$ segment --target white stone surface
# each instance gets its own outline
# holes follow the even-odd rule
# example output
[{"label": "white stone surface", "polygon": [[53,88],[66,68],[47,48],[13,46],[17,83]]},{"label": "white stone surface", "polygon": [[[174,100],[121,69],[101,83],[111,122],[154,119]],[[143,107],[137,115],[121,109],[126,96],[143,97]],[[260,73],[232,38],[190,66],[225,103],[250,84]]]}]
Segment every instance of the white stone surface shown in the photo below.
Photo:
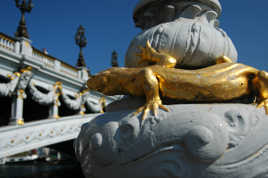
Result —
[{"label": "white stone surface", "polygon": [[257,110],[256,106],[245,104],[181,104],[179,105],[167,105],[170,111],[169,113],[160,109],[158,118],[150,114],[143,122],[140,114],[133,116],[134,110],[126,110],[118,112],[108,112],[95,118],[90,122],[82,126],[82,129],[75,143],[76,155],[80,163],[86,178],[96,177],[101,178],[161,178],[172,178],[176,177],[189,178],[266,178],[268,171],[268,141],[267,134],[268,118],[263,108]]},{"label": "white stone surface", "polygon": [[[195,0],[192,2],[201,2],[208,5],[209,6],[213,7],[218,14],[220,14],[222,10],[221,4],[220,4],[219,0]],[[137,11],[143,8],[147,5],[151,3],[159,1],[160,0],[139,0],[139,1],[134,9],[133,15],[134,15],[138,12]],[[180,2],[184,0],[182,0],[177,0],[177,2]],[[190,0],[185,0],[187,3],[187,1],[190,2]]]},{"label": "white stone surface", "polygon": [[[161,52],[170,54],[181,62],[177,65],[183,67],[197,68],[204,67],[215,63],[216,58],[224,55],[229,57],[235,62],[237,59],[237,52],[235,47],[231,40],[225,32],[218,27],[219,23],[218,21],[219,11],[210,7],[211,3],[216,4],[220,9],[220,5],[218,1],[194,1],[190,3],[187,1],[178,1],[178,3],[168,4],[157,7],[153,6],[153,5],[141,10],[134,19],[136,24],[144,30],[134,38],[129,46],[125,59],[125,65],[129,67],[136,67],[139,59],[137,55],[140,51],[139,46],[145,46],[147,40],[149,40],[152,47]],[[144,5],[149,3],[146,1],[140,1],[140,5],[138,5],[138,9],[142,8]],[[162,8],[167,8],[165,13],[157,13],[157,9]]]}]

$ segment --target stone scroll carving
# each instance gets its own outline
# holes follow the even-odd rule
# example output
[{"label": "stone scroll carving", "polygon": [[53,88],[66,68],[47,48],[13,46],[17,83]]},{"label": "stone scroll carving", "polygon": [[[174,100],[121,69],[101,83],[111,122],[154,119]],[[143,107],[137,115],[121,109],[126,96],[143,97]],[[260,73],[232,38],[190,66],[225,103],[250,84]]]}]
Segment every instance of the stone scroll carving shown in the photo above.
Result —
[{"label": "stone scroll carving", "polygon": [[141,115],[133,116],[132,111],[126,111],[106,113],[97,117],[93,121],[83,125],[82,130],[75,143],[75,148],[77,157],[80,162],[86,177],[94,177],[103,178],[107,177],[116,178],[120,177],[137,178],[154,177],[169,178],[173,177],[194,178],[265,178],[268,174],[268,140],[267,135],[268,119],[263,109],[258,109],[254,106],[243,104],[190,104],[186,105],[172,105],[168,106],[171,112],[167,112],[161,111],[158,118],[152,115],[141,125]]},{"label": "stone scroll carving", "polygon": [[136,25],[144,30],[134,38],[130,44],[125,59],[125,65],[128,67],[137,67],[139,58],[136,54],[140,51],[139,46],[145,46],[146,42],[149,41],[153,48],[159,51],[159,52],[168,54],[178,59],[177,64],[179,67],[192,68],[198,68],[207,66],[215,63],[215,59],[223,55],[227,56],[235,62],[237,59],[237,51],[231,40],[226,33],[219,26],[219,22],[218,18],[221,11],[220,3],[216,0],[199,0],[189,1],[185,0],[175,1],[140,0],[134,12],[134,20]]}]

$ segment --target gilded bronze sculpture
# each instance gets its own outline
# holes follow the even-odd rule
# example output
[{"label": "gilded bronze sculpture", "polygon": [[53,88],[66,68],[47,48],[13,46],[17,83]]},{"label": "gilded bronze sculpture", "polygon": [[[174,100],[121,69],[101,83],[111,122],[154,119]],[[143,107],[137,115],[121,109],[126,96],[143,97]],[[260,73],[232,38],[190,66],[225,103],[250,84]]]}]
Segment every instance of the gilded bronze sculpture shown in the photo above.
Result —
[{"label": "gilded bronze sculpture", "polygon": [[153,110],[155,116],[159,107],[167,111],[169,110],[162,104],[160,97],[160,92],[163,97],[179,100],[198,102],[198,101],[209,102],[221,102],[255,94],[259,108],[263,105],[268,115],[268,73],[264,71],[260,71],[252,67],[238,63],[234,63],[228,58],[224,56],[217,59],[217,64],[197,70],[187,70],[174,68],[177,60],[167,54],[163,54],[159,53],[150,46],[148,41],[145,48],[141,48],[140,61],[137,63],[145,63],[143,62],[155,63],[154,65],[135,68],[112,68],[104,71],[89,79],[87,84],[89,89],[98,91],[106,95],[127,94],[137,96],[146,96],[146,104],[135,112],[138,113],[143,111],[143,118],[144,120],[149,110]]}]

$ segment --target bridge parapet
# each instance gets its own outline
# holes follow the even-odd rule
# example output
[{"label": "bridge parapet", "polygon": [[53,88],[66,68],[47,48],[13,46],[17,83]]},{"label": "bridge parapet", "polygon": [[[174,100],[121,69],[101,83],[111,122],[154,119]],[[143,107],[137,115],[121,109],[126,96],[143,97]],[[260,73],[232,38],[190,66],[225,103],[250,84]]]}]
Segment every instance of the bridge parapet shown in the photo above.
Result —
[{"label": "bridge parapet", "polygon": [[15,126],[11,126],[0,128],[0,159],[9,156],[37,148],[46,146],[74,139],[77,137],[83,124],[89,122],[100,114],[89,114],[83,116],[79,115],[61,118],[60,120],[54,119],[49,119],[28,123],[21,127]]},{"label": "bridge parapet", "polygon": [[15,52],[15,39],[11,38],[7,36],[2,33],[0,33],[0,47],[4,48],[13,52]]},{"label": "bridge parapet", "polygon": [[51,69],[48,71],[53,71],[54,73],[58,73],[63,74],[75,80],[80,83],[88,79],[80,75],[82,69],[80,69],[68,64],[61,60],[47,54],[31,46],[30,41],[30,40],[24,38],[20,38],[16,39],[2,33],[0,33],[0,52],[2,51],[9,54],[14,54],[18,55],[20,61],[24,61],[26,64],[30,63],[37,68],[47,69]]}]

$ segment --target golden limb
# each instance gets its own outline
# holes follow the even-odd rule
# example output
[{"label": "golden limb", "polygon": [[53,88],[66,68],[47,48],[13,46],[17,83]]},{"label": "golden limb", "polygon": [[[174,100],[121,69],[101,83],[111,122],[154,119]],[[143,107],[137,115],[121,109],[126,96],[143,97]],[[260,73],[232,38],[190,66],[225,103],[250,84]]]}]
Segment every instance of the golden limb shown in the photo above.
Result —
[{"label": "golden limb", "polygon": [[163,66],[164,67],[170,68],[174,68],[176,65],[176,64],[180,62],[180,60],[176,59],[170,55],[164,53],[160,53],[155,50],[155,49],[151,47],[151,45],[149,41],[147,41],[145,47],[139,47],[141,52],[136,55],[140,58],[138,62],[138,66],[145,67],[143,66],[147,66],[151,63]]},{"label": "golden limb", "polygon": [[268,73],[264,71],[259,71],[257,75],[258,76],[254,78],[252,83],[258,92],[257,103],[257,108],[264,107],[266,114],[268,115],[268,83]]},{"label": "golden limb", "polygon": [[229,58],[226,56],[221,56],[216,59],[216,64],[227,63],[233,63],[233,61]]},{"label": "golden limb", "polygon": [[136,114],[143,112],[142,118],[142,122],[146,118],[150,110],[151,111],[152,109],[153,113],[153,114],[156,118],[158,115],[158,109],[160,108],[168,112],[169,112],[169,109],[163,105],[161,100],[159,99],[160,100],[155,100],[157,101],[152,100],[147,103],[143,106],[139,107],[134,113],[134,115],[138,115]]},{"label": "golden limb", "polygon": [[106,104],[106,100],[105,97],[101,97],[99,100],[100,108],[100,113],[104,113],[105,111]]}]

